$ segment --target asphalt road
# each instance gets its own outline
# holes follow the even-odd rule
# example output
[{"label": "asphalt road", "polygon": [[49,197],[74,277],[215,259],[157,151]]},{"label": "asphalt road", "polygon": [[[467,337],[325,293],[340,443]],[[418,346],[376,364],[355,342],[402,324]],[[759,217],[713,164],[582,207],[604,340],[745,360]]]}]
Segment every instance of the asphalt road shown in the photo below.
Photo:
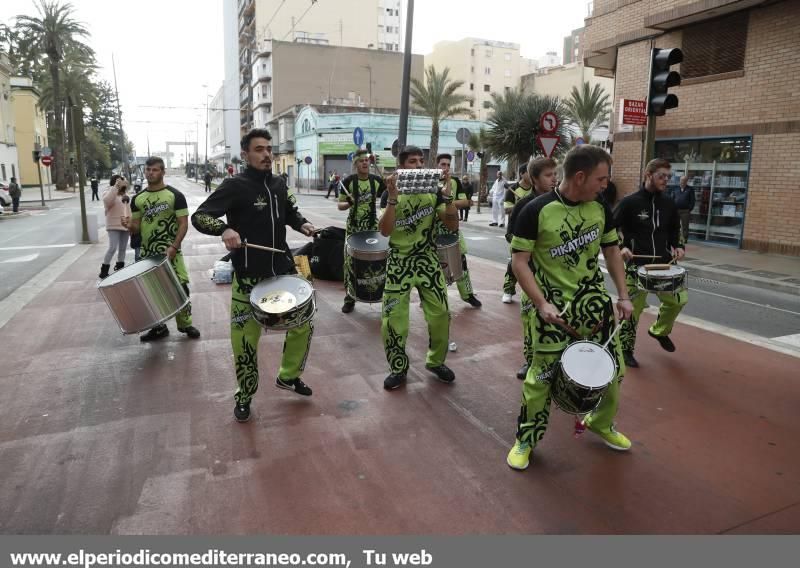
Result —
[{"label": "asphalt road", "polygon": [[[800,299],[795,296],[747,286],[690,278],[690,301],[683,313],[715,324],[767,338],[797,334],[800,330]],[[33,212],[30,216],[0,221],[0,301],[58,258],[77,243],[74,226],[80,203],[75,199],[52,203],[49,210]],[[505,264],[509,256],[503,228],[487,226],[491,218],[490,210],[482,207],[481,215],[473,208],[468,222],[460,224],[469,248],[469,255]],[[300,208],[314,221],[335,222],[343,226],[345,214],[337,210],[333,198],[326,201],[321,193],[299,195]],[[186,194],[190,209],[196,207],[205,197],[202,186],[176,176],[166,180]],[[496,291],[493,295],[484,290],[479,292],[486,309],[490,309],[494,302],[501,303],[503,272],[498,270]],[[98,217],[99,232],[103,232],[103,207],[97,202],[87,202],[88,213]],[[302,242],[302,237],[289,232],[290,237]]]}]

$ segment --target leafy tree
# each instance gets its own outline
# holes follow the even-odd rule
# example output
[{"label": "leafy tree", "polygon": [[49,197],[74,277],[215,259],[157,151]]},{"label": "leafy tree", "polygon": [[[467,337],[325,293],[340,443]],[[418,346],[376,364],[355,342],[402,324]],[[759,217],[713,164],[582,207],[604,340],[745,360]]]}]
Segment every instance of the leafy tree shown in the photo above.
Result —
[{"label": "leafy tree", "polygon": [[580,88],[573,86],[569,98],[564,101],[566,117],[577,132],[586,142],[590,143],[591,132],[599,128],[607,127],[611,107],[610,97],[598,83],[591,89],[589,83],[584,81]]},{"label": "leafy tree", "polygon": [[479,173],[478,200],[478,211],[480,211],[480,202],[486,198],[488,181],[488,165],[492,158],[491,152],[488,147],[488,132],[485,127],[481,127],[478,133],[471,133],[468,146],[479,155],[481,162]]},{"label": "leafy tree", "polygon": [[425,70],[425,85],[417,79],[412,79],[411,93],[413,110],[432,118],[432,123],[430,143],[429,166],[432,165],[438,152],[440,121],[447,118],[459,115],[473,116],[472,110],[462,105],[470,100],[470,97],[455,92],[464,85],[464,81],[452,81],[449,77],[450,70],[446,67],[440,75],[432,64]]}]

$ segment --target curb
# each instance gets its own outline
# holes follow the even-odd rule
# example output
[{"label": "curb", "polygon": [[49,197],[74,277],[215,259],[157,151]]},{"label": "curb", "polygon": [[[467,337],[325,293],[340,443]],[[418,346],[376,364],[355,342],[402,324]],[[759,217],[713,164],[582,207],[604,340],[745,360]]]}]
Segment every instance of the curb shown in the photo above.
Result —
[{"label": "curb", "polygon": [[684,261],[680,264],[684,266],[692,277],[720,281],[726,283],[743,285],[776,291],[796,296],[800,296],[800,285],[762,277],[753,275],[748,275],[747,272],[738,273],[716,269],[712,266],[703,266]]}]

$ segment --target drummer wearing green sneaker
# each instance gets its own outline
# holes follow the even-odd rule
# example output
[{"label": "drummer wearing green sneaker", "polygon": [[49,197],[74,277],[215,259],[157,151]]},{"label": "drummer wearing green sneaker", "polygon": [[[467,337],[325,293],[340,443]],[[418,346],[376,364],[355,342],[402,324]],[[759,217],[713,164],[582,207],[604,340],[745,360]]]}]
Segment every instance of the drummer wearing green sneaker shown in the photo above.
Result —
[{"label": "drummer wearing green sneaker", "polygon": [[[551,383],[558,369],[561,355],[572,339],[562,325],[569,325],[587,339],[604,343],[611,337],[614,327],[614,307],[605,286],[598,259],[601,248],[620,299],[616,307],[620,319],[629,319],[633,309],[626,287],[624,269],[610,209],[598,197],[608,181],[611,158],[603,149],[588,144],[571,149],[564,162],[565,178],[560,187],[531,201],[519,213],[512,240],[512,267],[519,283],[536,308],[533,330],[533,359],[524,381],[521,409],[517,422],[516,440],[507,457],[507,465],[521,471],[528,467],[532,450],[545,434],[549,419]],[[615,450],[628,450],[632,443],[613,427],[619,400],[619,383],[624,371],[618,337],[614,336],[609,349],[618,361],[618,372],[597,408],[585,417],[584,424]],[[597,333],[590,335],[598,322],[603,322]]]}]

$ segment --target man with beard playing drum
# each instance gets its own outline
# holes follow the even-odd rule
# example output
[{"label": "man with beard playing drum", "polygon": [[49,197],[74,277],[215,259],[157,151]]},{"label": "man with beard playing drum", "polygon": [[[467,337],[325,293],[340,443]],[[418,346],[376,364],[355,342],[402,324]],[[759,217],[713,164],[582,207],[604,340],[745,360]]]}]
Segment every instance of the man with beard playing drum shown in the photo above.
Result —
[{"label": "man with beard playing drum", "polygon": [[[445,278],[436,252],[435,241],[437,216],[451,232],[458,232],[458,214],[447,176],[444,187],[436,193],[399,194],[396,173],[387,179],[387,206],[379,223],[380,233],[389,238],[390,249],[387,265],[382,311],[382,337],[390,371],[384,382],[384,389],[393,390],[405,384],[409,363],[405,348],[409,327],[409,300],[412,287],[419,293],[425,318],[428,324],[429,344],[425,367],[444,383],[452,383],[455,379],[454,372],[444,364],[448,349],[450,319]],[[414,146],[406,146],[398,155],[398,169],[422,169],[424,158],[422,150]]]},{"label": "man with beard playing drum", "polygon": [[[549,419],[551,382],[558,367],[561,355],[571,339],[563,326],[570,325],[589,339],[607,341],[614,327],[614,310],[599,266],[598,255],[602,247],[607,267],[620,297],[617,307],[619,318],[630,318],[633,307],[626,291],[624,269],[610,208],[597,198],[608,180],[611,157],[602,149],[588,144],[571,149],[564,162],[565,180],[560,187],[531,201],[519,213],[515,222],[512,243],[512,266],[519,283],[536,308],[533,330],[533,358],[523,384],[523,398],[517,424],[516,440],[507,457],[507,465],[521,471],[528,467],[532,450],[545,434]],[[614,428],[619,396],[619,380],[624,372],[618,340],[615,336],[609,350],[616,357],[618,371],[598,406],[584,418],[585,427],[598,435],[614,450],[629,450],[631,442]],[[590,334],[600,321],[599,333]]]},{"label": "man with beard playing drum", "polygon": [[[192,224],[200,232],[221,237],[227,249],[233,251],[232,260],[234,268],[231,308],[231,338],[238,388],[235,393],[234,417],[238,422],[246,422],[250,417],[250,404],[259,384],[257,350],[262,328],[254,316],[250,300],[250,293],[256,285],[268,278],[295,273],[294,261],[286,243],[286,225],[310,237],[316,229],[299,212],[282,177],[272,174],[272,145],[269,130],[253,129],[241,139],[241,155],[248,166],[242,174],[224,180],[192,216]],[[305,366],[313,332],[313,319],[287,332],[280,369],[275,386],[308,397],[313,391],[299,378]],[[242,239],[247,239],[248,243],[279,249],[286,252],[276,253],[250,248],[242,248]],[[226,216],[227,223],[218,219]]]},{"label": "man with beard playing drum", "polygon": [[[360,150],[355,153],[353,160],[356,170],[356,174],[348,176],[342,183],[345,190],[340,192],[337,206],[340,211],[349,210],[345,231],[345,244],[350,236],[358,232],[379,230],[376,211],[376,201],[385,189],[385,184],[380,177],[369,173],[370,155],[367,150]],[[353,260],[345,249],[344,260],[344,281],[346,293],[342,309],[343,314],[353,312],[356,300],[347,293],[352,288],[353,270]]]}]

